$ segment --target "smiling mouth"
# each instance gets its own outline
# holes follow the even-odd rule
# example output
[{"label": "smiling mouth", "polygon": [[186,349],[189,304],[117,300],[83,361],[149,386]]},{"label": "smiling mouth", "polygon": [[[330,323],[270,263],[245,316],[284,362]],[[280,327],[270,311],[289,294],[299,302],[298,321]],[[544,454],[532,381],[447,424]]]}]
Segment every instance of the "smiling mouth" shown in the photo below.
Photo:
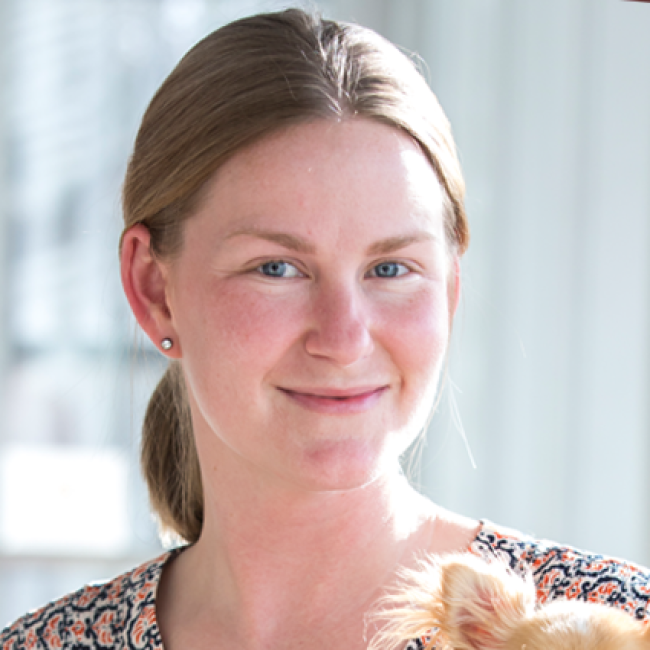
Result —
[{"label": "smiling mouth", "polygon": [[280,390],[286,393],[301,395],[317,398],[339,400],[353,399],[369,395],[379,391],[385,390],[388,386],[372,386],[370,387],[362,387],[350,389],[308,389],[300,390],[285,388],[280,388]]},{"label": "smiling mouth", "polygon": [[388,386],[377,386],[373,387],[361,387],[347,390],[317,389],[296,390],[283,388],[278,389],[294,402],[306,409],[327,414],[350,414],[359,413],[370,410],[381,398],[384,393],[388,390]]}]

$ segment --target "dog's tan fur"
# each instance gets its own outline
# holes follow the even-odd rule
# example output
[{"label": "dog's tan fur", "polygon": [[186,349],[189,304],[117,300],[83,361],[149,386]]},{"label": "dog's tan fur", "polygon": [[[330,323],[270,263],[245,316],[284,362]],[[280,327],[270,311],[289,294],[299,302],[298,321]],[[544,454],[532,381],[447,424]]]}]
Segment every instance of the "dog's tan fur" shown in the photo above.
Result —
[{"label": "dog's tan fur", "polygon": [[620,610],[597,604],[574,601],[557,601],[540,607],[536,606],[534,585],[531,578],[521,579],[499,562],[487,563],[471,555],[451,556],[437,564],[428,561],[422,563],[418,570],[406,573],[403,588],[385,601],[386,607],[380,615],[387,624],[370,645],[371,650],[393,650],[402,647],[408,639],[428,637],[427,649],[456,650],[650,650],[650,628]]}]

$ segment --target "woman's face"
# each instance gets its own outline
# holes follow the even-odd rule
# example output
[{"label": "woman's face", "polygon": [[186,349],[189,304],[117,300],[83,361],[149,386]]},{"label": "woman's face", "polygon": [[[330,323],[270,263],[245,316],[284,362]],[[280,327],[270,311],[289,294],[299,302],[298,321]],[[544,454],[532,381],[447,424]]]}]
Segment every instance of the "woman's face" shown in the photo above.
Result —
[{"label": "woman's face", "polygon": [[269,137],[237,154],[215,174],[197,211],[186,223],[182,254],[166,267],[167,299],[187,381],[198,448],[203,467],[234,463],[260,474],[310,490],[344,489],[359,486],[396,467],[398,456],[418,434],[432,406],[456,300],[457,261],[445,245],[442,192],[430,164],[412,139],[392,128],[361,118],[338,122],[320,121],[297,126]]}]

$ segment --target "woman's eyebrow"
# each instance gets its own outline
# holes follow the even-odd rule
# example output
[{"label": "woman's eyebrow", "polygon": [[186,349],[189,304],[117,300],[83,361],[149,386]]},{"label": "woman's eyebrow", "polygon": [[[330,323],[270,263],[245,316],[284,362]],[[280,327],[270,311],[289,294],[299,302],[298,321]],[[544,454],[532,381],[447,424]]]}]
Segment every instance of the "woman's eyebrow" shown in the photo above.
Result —
[{"label": "woman's eyebrow", "polygon": [[306,254],[312,254],[316,252],[316,247],[312,244],[296,236],[286,233],[259,230],[252,228],[242,228],[228,235],[225,239],[231,239],[235,237],[244,235],[258,238],[275,243],[287,249]]},{"label": "woman's eyebrow", "polygon": [[[316,246],[294,235],[279,232],[259,230],[252,228],[241,228],[225,237],[228,240],[238,236],[251,236],[275,243],[287,249],[306,254],[312,254],[316,253]],[[378,255],[390,253],[406,247],[412,244],[437,239],[432,233],[423,231],[411,234],[389,237],[371,244],[367,251],[367,255]]]},{"label": "woman's eyebrow", "polygon": [[370,246],[367,251],[367,255],[378,255],[390,253],[406,247],[412,244],[436,239],[434,234],[423,231],[411,234],[391,237],[377,241]]}]

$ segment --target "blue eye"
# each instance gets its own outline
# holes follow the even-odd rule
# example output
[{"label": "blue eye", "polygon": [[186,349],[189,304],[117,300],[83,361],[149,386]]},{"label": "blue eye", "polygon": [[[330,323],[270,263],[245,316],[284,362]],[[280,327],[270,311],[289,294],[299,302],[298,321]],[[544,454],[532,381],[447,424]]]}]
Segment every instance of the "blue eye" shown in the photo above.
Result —
[{"label": "blue eye", "polygon": [[394,262],[383,262],[372,268],[372,275],[379,278],[393,278],[401,276],[409,272],[409,270],[405,265]]},{"label": "blue eye", "polygon": [[292,264],[279,260],[275,260],[273,261],[267,262],[261,265],[256,269],[263,275],[274,278],[286,278],[301,277],[302,273]]}]

